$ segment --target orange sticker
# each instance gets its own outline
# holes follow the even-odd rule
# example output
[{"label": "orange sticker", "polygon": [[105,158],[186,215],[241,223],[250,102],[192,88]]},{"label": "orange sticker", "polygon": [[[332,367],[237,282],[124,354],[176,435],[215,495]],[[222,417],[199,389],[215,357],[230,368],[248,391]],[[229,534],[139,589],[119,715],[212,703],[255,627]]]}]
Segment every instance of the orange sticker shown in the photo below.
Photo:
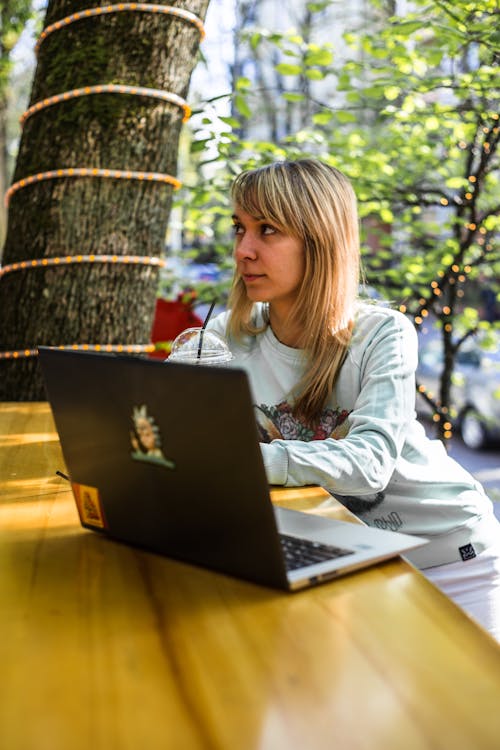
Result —
[{"label": "orange sticker", "polygon": [[94,487],[76,483],[72,483],[72,487],[82,524],[99,528],[105,528],[107,526],[102,507],[98,489]]}]

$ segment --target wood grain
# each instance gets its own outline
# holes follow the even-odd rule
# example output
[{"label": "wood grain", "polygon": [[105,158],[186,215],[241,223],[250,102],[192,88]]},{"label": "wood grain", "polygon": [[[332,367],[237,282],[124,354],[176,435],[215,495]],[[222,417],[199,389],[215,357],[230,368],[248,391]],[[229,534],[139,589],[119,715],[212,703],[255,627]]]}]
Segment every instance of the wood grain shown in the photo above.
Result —
[{"label": "wood grain", "polygon": [[[214,748],[224,750],[497,750],[500,745],[500,650],[497,644],[407,563],[398,558],[305,592],[293,594],[280,593],[115,543],[80,527],[71,493],[54,471],[65,469],[47,404],[0,404],[0,653],[2,692],[0,703],[0,747],[10,750],[137,750],[193,750]],[[348,517],[340,506],[319,488],[273,489],[273,500],[290,507]]]}]

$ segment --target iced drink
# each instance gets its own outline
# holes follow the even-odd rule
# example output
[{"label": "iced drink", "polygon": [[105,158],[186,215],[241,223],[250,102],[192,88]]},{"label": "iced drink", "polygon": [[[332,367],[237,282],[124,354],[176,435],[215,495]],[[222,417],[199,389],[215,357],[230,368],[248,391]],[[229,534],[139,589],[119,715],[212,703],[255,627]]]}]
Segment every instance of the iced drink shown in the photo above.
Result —
[{"label": "iced drink", "polygon": [[187,329],[177,336],[172,345],[171,353],[166,361],[171,362],[179,362],[198,365],[200,364],[222,366],[227,364],[233,358],[225,340],[221,335],[214,331],[200,327],[195,327]]}]

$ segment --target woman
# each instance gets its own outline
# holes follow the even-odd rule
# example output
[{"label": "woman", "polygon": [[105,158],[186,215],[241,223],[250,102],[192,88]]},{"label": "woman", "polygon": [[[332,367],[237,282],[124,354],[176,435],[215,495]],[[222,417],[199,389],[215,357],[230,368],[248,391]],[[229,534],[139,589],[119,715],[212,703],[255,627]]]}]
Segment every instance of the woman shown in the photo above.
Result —
[{"label": "woman", "polygon": [[228,310],[209,325],[226,336],[234,358],[232,364],[247,369],[255,405],[265,467],[270,484],[294,486],[317,484],[326,488],[368,525],[427,537],[430,542],[407,557],[500,641],[500,528],[482,486],[446,454],[441,442],[429,440],[415,417],[415,371],[417,364],[417,337],[411,322],[399,312],[358,300],[360,258],[356,199],[349,181],[337,170],[311,158],[292,162],[280,162],[238,175],[233,185],[236,270]]}]

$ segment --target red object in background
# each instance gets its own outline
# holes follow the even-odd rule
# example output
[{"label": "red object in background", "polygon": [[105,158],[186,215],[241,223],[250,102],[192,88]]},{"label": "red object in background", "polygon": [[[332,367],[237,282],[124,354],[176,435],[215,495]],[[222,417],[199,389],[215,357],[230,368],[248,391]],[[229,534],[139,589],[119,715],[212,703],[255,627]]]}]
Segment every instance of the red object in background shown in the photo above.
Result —
[{"label": "red object in background", "polygon": [[[199,316],[193,311],[193,305],[196,299],[196,293],[187,291],[179,294],[175,300],[169,300],[158,298],[156,302],[155,314],[151,334],[151,343],[163,342],[171,342],[183,331],[188,328],[201,326],[203,322]],[[169,353],[169,349],[162,348],[149,354],[151,358],[165,359]]]}]

